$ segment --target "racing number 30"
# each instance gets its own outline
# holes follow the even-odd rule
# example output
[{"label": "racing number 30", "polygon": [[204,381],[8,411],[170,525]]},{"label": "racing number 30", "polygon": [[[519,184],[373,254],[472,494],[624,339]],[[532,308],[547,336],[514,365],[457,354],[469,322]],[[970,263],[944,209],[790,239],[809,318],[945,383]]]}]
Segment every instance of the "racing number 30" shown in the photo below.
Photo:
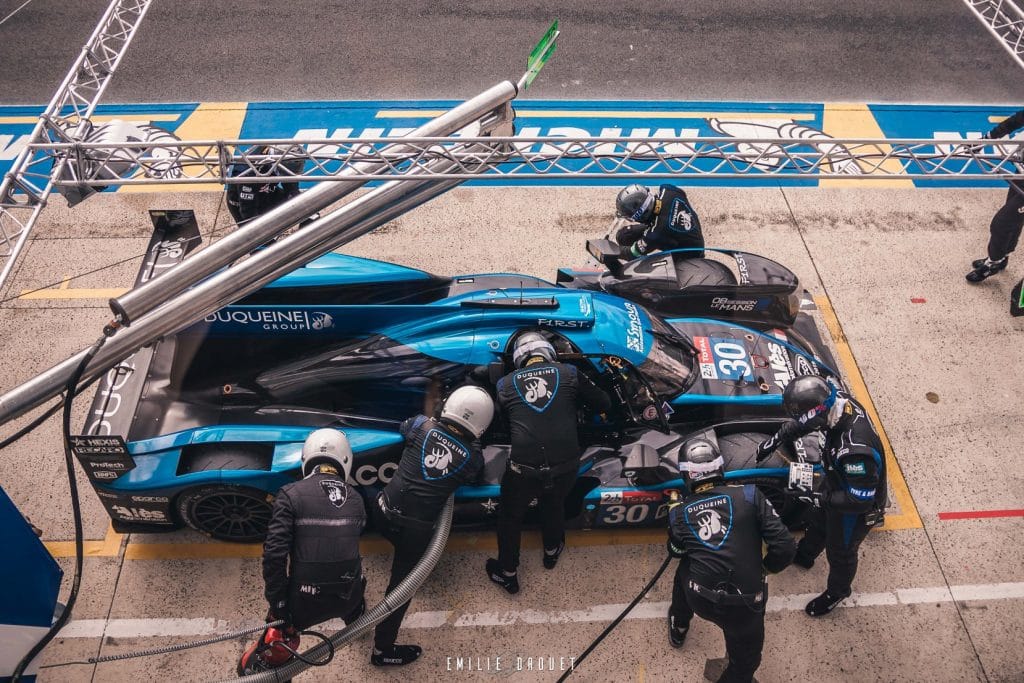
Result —
[{"label": "racing number 30", "polygon": [[[599,520],[600,524],[609,525],[616,525],[624,523],[635,524],[643,523],[650,515],[653,506],[648,504],[638,505],[609,505],[602,508],[603,514]],[[655,509],[654,520],[667,516],[667,504],[660,504]]]},{"label": "racing number 30", "polygon": [[713,348],[713,354],[717,361],[718,371],[723,379],[753,379],[752,371],[746,350],[739,344],[727,341],[715,341]]}]

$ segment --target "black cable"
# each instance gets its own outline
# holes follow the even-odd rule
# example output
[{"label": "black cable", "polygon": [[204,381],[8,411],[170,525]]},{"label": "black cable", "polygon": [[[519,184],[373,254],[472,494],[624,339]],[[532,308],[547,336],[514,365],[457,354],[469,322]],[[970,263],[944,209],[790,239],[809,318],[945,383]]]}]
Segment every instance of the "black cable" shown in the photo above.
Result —
[{"label": "black cable", "polygon": [[78,390],[78,383],[87,366],[108,338],[106,334],[98,339],[81,360],[67,383],[65,398],[63,404],[62,426],[64,453],[74,522],[75,544],[75,568],[72,583],[64,610],[47,632],[20,661],[14,671],[11,678],[12,683],[20,681],[27,667],[69,620],[80,588],[83,564],[83,532],[82,517],[70,437],[70,427],[73,399]]},{"label": "black cable", "polygon": [[310,630],[300,631],[300,635],[310,635],[318,638],[328,647],[328,653],[323,660],[308,659],[304,655],[287,645],[284,641],[279,641],[273,644],[273,646],[278,646],[290,653],[294,657],[310,666],[318,667],[327,665],[332,661],[335,655],[335,647],[333,642],[326,636],[319,632]]},{"label": "black cable", "polygon": [[668,555],[653,577],[622,613],[618,615],[590,645],[580,656],[573,661],[573,665],[558,679],[557,683],[563,683],[586,658],[635,607],[647,594],[657,582],[670,564],[672,556]]},{"label": "black cable", "polygon": [[0,442],[0,450],[17,441],[35,429],[39,426],[60,409],[63,405],[64,399],[62,398],[57,403],[29,424]]}]

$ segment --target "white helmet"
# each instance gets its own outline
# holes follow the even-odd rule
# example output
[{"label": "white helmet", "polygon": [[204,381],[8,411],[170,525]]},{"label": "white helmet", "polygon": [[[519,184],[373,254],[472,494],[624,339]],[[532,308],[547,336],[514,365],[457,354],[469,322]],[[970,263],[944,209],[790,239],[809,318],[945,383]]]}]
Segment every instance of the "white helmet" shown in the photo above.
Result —
[{"label": "white helmet", "polygon": [[492,398],[483,388],[475,386],[464,386],[454,390],[445,402],[441,415],[441,419],[449,421],[466,429],[476,438],[480,437],[490,424],[494,413],[494,406]]},{"label": "white helmet", "polygon": [[323,464],[328,464],[338,467],[343,478],[348,480],[353,461],[353,454],[347,436],[341,431],[331,428],[324,428],[316,430],[309,434],[303,445],[301,460],[302,476],[308,476],[316,465]]}]

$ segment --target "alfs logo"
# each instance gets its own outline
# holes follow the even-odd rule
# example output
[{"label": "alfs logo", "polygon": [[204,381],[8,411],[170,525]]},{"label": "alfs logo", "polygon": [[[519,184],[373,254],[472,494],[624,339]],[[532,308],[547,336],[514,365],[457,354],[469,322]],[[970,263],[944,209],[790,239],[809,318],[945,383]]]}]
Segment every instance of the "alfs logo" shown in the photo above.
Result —
[{"label": "alfs logo", "polygon": [[347,487],[341,481],[333,480],[323,480],[319,482],[321,487],[328,499],[334,507],[341,508],[347,499],[348,491]]},{"label": "alfs logo", "polygon": [[421,453],[421,464],[423,475],[428,481],[444,479],[455,474],[461,470],[470,457],[469,450],[462,444],[450,436],[437,429],[431,429],[424,440]]},{"label": "alfs logo", "polygon": [[560,377],[558,367],[546,367],[535,370],[521,370],[513,378],[513,384],[520,397],[529,407],[538,412],[544,412],[551,404],[558,391]]},{"label": "alfs logo", "polygon": [[728,537],[731,528],[733,517],[732,502],[730,497],[721,495],[688,504],[685,509],[685,519],[688,526],[701,543],[712,550],[720,549]]}]

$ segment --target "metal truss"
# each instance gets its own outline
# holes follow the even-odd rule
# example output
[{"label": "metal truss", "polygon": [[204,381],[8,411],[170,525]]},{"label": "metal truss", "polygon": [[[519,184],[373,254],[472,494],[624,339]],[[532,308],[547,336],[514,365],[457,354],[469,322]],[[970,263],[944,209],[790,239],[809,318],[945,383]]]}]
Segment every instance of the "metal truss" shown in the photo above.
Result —
[{"label": "metal truss", "polygon": [[68,142],[85,138],[91,128],[90,118],[120,62],[152,0],[114,0],[109,6],[52,99],[40,117],[30,136],[30,144],[16,159],[0,185],[0,257],[3,261],[3,268],[0,272],[0,286],[5,281],[32,228],[53,186],[52,180],[68,171],[67,156],[54,156],[52,152],[33,146],[40,143]]},{"label": "metal truss", "polygon": [[[817,179],[884,178],[947,181],[1024,177],[1018,162],[1024,154],[1024,141],[1002,140],[997,143],[939,141],[932,139],[889,139],[697,138],[433,137],[404,137],[337,140],[259,140],[133,143],[65,143],[34,146],[35,151],[66,160],[74,175],[53,181],[59,187],[217,183],[236,184],[257,181],[319,181],[337,179],[424,180],[474,179],[487,181],[532,180],[556,176],[570,180],[587,180],[614,176],[625,179],[670,178],[763,179],[767,177],[807,177]],[[439,159],[452,162],[438,167]],[[490,168],[481,175],[481,164]]]},{"label": "metal truss", "polygon": [[964,2],[993,35],[997,38],[1018,64],[1024,69],[1024,12],[1018,4],[1012,0],[964,0]]}]

